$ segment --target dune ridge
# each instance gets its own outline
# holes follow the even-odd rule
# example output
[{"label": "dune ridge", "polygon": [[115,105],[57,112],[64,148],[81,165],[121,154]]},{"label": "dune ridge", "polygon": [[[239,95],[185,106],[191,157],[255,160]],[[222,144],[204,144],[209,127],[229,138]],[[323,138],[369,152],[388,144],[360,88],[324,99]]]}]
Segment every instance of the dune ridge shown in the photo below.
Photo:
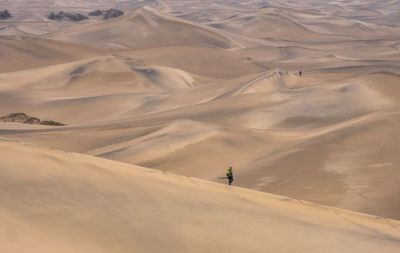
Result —
[{"label": "dune ridge", "polygon": [[[73,28],[69,31],[58,32],[45,36],[57,40],[72,41],[84,44],[115,48],[144,48],[155,47],[161,45],[185,45],[189,44],[200,45],[209,45],[221,48],[229,48],[231,44],[230,40],[214,32],[187,23],[183,20],[178,20],[175,18],[160,14],[151,8],[146,7],[138,10],[130,14],[102,23],[85,25],[78,28]],[[134,33],[129,31],[135,31]]]},{"label": "dune ridge", "polygon": [[[8,251],[29,252],[33,250],[44,252],[51,252],[61,247],[62,252],[88,251],[109,252],[184,250],[188,252],[200,252],[206,250],[230,251],[231,252],[275,250],[282,252],[323,250],[327,252],[375,252],[381,250],[388,252],[395,252],[399,250],[400,222],[299,201],[285,197],[272,195],[218,184],[188,177],[162,173],[158,171],[92,157],[75,153],[68,153],[27,144],[19,143],[2,138],[0,142],[0,157],[8,157],[7,163],[2,163],[0,172],[2,201],[1,220],[6,236],[0,237],[2,250]],[[309,244],[303,240],[310,237],[317,243]],[[15,158],[21,155],[25,157],[24,163]],[[228,233],[232,241],[222,240]],[[291,235],[289,239],[282,235],[287,233]],[[245,213],[247,218],[243,219]]]}]

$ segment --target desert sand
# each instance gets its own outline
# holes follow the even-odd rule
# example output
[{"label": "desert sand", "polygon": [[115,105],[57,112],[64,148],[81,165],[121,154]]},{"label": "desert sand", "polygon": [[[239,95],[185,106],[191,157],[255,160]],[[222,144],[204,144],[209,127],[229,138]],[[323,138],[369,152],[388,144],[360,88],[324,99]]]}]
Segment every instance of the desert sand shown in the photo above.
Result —
[{"label": "desert sand", "polygon": [[[20,252],[36,245],[41,252],[52,251],[61,245],[68,245],[65,251],[115,252],[177,250],[201,252],[208,251],[265,252],[266,247],[272,252],[320,252],[329,249],[334,252],[398,252],[398,221],[400,217],[399,154],[400,126],[400,4],[399,0],[381,1],[244,1],[174,1],[170,0],[134,1],[37,1],[19,1],[0,1],[0,10],[8,8],[14,17],[0,22],[0,117],[19,112],[47,121],[62,122],[65,126],[32,125],[13,122],[0,122],[1,150],[0,171],[4,197],[11,201],[0,204],[2,214],[18,232],[18,240],[8,245],[9,252]],[[80,22],[48,20],[47,13],[62,11],[87,14],[90,10],[120,8],[126,14],[114,19],[91,18]],[[229,188],[221,178],[230,165],[234,168],[234,187]],[[54,221],[54,244],[45,241]],[[226,231],[230,233],[235,244],[228,244],[223,239]],[[33,197],[24,210],[18,211],[30,193]],[[219,223],[227,211],[229,222]],[[14,158],[19,155],[30,159],[25,161]],[[153,234],[160,243],[150,243]],[[19,175],[26,175],[26,179],[18,181]],[[83,184],[91,186],[85,193]],[[293,236],[291,244],[283,243]],[[47,199],[42,194],[53,194]]]},{"label": "desert sand", "polygon": [[400,222],[296,200],[290,198],[253,191],[237,187],[231,187],[191,177],[177,175],[75,153],[70,153],[1,139],[1,200],[0,224],[3,230],[0,239],[2,252],[164,252],[218,252],[396,252],[400,250]]}]

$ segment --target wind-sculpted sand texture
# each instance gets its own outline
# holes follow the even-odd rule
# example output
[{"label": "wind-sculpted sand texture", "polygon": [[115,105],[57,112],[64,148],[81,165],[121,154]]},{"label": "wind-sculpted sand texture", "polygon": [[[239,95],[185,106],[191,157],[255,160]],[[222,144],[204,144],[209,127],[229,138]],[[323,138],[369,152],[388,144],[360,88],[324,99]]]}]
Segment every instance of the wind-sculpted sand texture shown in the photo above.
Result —
[{"label": "wind-sculpted sand texture", "polygon": [[120,48],[124,49],[129,48],[145,48],[163,45],[207,45],[220,48],[229,48],[232,44],[229,39],[214,32],[190,24],[174,17],[163,14],[149,7],[145,7],[132,13],[108,22],[103,22],[91,25],[81,26],[79,28],[73,27],[69,30],[65,30],[49,35],[51,39],[78,42],[83,44],[94,45],[101,47]]},{"label": "wind-sculpted sand texture", "polygon": [[[272,195],[233,186],[229,187],[220,184],[185,176],[179,176],[154,170],[75,153],[70,153],[0,139],[0,157],[2,161],[0,168],[0,193],[1,199],[0,224],[3,233],[0,237],[0,251],[5,252],[95,252],[162,252],[169,251],[202,252],[206,251],[217,252],[296,252],[398,252],[400,248],[400,222],[296,200],[287,197]],[[222,240],[228,233],[231,240]]]},{"label": "wind-sculpted sand texture", "polygon": [[2,56],[0,59],[0,73],[13,72],[64,63],[101,55],[107,55],[112,53],[112,51],[99,49],[73,43],[66,43],[58,41],[46,40],[28,37],[0,36],[0,51]]},{"label": "wind-sculpted sand texture", "polygon": [[[400,219],[400,162],[399,158],[400,94],[400,2],[396,0],[384,1],[270,1],[119,1],[51,1],[35,1],[25,5],[22,1],[0,1],[0,10],[8,8],[14,15],[0,26],[0,40],[0,117],[20,111],[44,121],[57,120],[67,126],[32,125],[13,122],[0,122],[0,136],[14,140],[75,153],[64,153],[8,141],[1,141],[0,155],[35,150],[36,159],[31,165],[45,168],[47,175],[37,175],[35,183],[51,184],[51,167],[57,166],[66,185],[56,189],[55,198],[64,192],[74,191],[74,179],[67,176],[69,170],[76,170],[69,161],[75,155],[80,168],[91,170],[81,179],[94,187],[87,196],[65,195],[61,201],[82,203],[99,189],[99,202],[88,203],[90,211],[80,218],[72,214],[78,209],[62,209],[63,203],[40,200],[56,220],[60,218],[54,238],[55,244],[41,244],[43,253],[96,230],[96,236],[80,240],[65,251],[87,247],[87,251],[110,252],[113,242],[122,246],[114,251],[142,250],[157,251],[159,245],[173,251],[178,247],[199,252],[223,250],[244,252],[243,246],[218,244],[215,238],[234,229],[228,225],[218,228],[209,238],[215,244],[205,249],[197,239],[193,249],[187,248],[195,236],[187,235],[180,241],[176,239],[190,231],[201,236],[207,229],[206,222],[196,230],[181,220],[166,220],[183,211],[188,219],[195,219],[187,213],[192,208],[200,219],[208,220],[214,214],[229,207],[249,215],[233,212],[229,221],[253,218],[247,229],[258,233],[254,240],[248,234],[245,245],[249,251],[258,251],[270,243],[272,252],[291,252],[294,248],[317,253],[328,244],[338,246],[329,249],[333,252],[398,252],[398,234],[396,222],[389,221],[394,227],[389,241],[380,241],[389,230],[372,230],[371,226],[380,228],[382,219],[365,216],[354,231],[338,216],[316,215],[311,210],[306,222],[315,222],[314,230],[307,225],[301,231],[297,221],[276,219],[274,211],[294,208],[287,215],[306,214],[311,206],[280,202],[274,197],[254,190],[394,219]],[[42,19],[50,11],[61,11],[61,7],[68,12],[115,8],[123,10],[125,15],[111,20],[91,19],[78,24],[65,21],[54,22]],[[0,206],[10,221],[27,236],[20,240],[41,242],[51,222],[29,221],[31,216],[16,212],[11,202]],[[130,214],[137,220],[143,216],[149,223],[143,235],[149,236],[156,228],[171,236],[148,249],[145,237],[142,244],[133,244],[122,235],[127,231],[140,231],[133,221],[121,226]],[[147,181],[155,180],[146,191],[150,200],[142,199],[143,213],[127,212],[114,222],[99,219],[130,209],[140,195],[126,196],[137,185]],[[119,177],[132,172],[131,180],[115,190],[101,188],[104,172]],[[304,230],[320,237],[319,232],[333,233],[329,240],[309,249],[309,239],[300,238]],[[296,230],[293,248],[261,239],[286,234]],[[0,159],[1,175],[8,180],[15,180],[12,168],[31,169]],[[225,179],[221,179],[229,165],[234,167],[234,185],[250,189],[227,188]],[[202,194],[210,199],[207,205],[213,210],[208,213],[189,200]],[[173,201],[174,193],[184,206],[155,220],[151,218],[165,212]],[[257,199],[256,203],[276,203],[276,208],[269,211],[250,203],[246,198]],[[114,204],[90,220],[98,203],[104,207],[108,197]],[[137,165],[165,172],[160,174],[143,172],[144,181],[133,178],[143,171]],[[174,190],[166,199],[152,197],[171,186]],[[198,190],[180,188],[185,180],[201,186]],[[63,162],[55,166],[46,153],[57,154]],[[147,215],[144,211],[161,204],[165,209]],[[38,27],[37,19],[47,27],[43,33],[33,33]],[[353,247],[340,248],[339,240],[352,241]],[[232,191],[240,195],[243,203],[234,197],[225,199]],[[14,181],[5,184],[11,197]],[[67,219],[81,225],[80,229],[68,225]],[[172,225],[176,233],[169,234],[164,231]],[[331,228],[336,219],[341,220],[339,227]],[[318,213],[326,207],[317,206],[314,212]],[[32,204],[33,212],[43,213]],[[15,192],[16,202],[23,194]],[[103,233],[100,228],[114,227]],[[340,236],[336,228],[346,232]],[[194,177],[189,179],[171,174]],[[114,199],[116,192],[123,195]],[[271,222],[277,225],[269,230]],[[115,182],[107,181],[110,188]],[[59,217],[69,215],[65,221]],[[178,195],[188,190],[188,195]],[[27,175],[36,176],[31,170]]]}]

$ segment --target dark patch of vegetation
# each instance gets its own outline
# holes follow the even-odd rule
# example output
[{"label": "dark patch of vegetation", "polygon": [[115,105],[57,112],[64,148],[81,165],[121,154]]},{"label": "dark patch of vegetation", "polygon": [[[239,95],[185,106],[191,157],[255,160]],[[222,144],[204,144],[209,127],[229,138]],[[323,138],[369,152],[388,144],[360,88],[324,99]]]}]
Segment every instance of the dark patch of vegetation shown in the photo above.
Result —
[{"label": "dark patch of vegetation", "polygon": [[31,117],[23,113],[12,113],[8,115],[0,118],[0,121],[7,122],[14,122],[30,124],[37,124],[41,121],[37,118],[33,117]]},{"label": "dark patch of vegetation", "polygon": [[41,120],[40,125],[44,125],[57,126],[65,126],[65,124],[59,122],[53,121],[49,120],[51,121],[42,121]]},{"label": "dark patch of vegetation", "polygon": [[6,116],[0,117],[0,121],[3,122],[12,122],[28,124],[38,124],[42,125],[61,126],[65,126],[65,124],[59,122],[53,121],[42,121],[38,118],[29,116],[24,113],[18,112],[20,113],[12,113]]},{"label": "dark patch of vegetation", "polygon": [[103,19],[109,19],[118,17],[124,15],[124,12],[120,10],[116,9],[111,9],[104,11],[104,14]]},{"label": "dark patch of vegetation", "polygon": [[99,10],[93,11],[88,13],[89,16],[103,16],[103,19],[109,19],[118,17],[124,15],[124,12],[120,10],[116,9],[109,9],[107,10]]},{"label": "dark patch of vegetation", "polygon": [[58,14],[53,12],[47,17],[52,20],[59,20],[57,21],[66,20],[77,22],[87,19],[88,19],[88,17],[79,13],[74,14],[61,11]]},{"label": "dark patch of vegetation", "polygon": [[89,16],[103,16],[103,19],[109,19],[118,17],[124,15],[124,12],[120,10],[116,9],[109,9],[107,10],[96,10],[88,13],[88,15],[86,16],[82,14],[78,13],[74,14],[66,12],[60,11],[59,13],[55,13],[53,12],[48,15],[48,18],[52,20],[58,20],[56,21],[67,20],[77,22],[87,19],[89,19]]},{"label": "dark patch of vegetation", "polygon": [[12,17],[11,13],[7,10],[3,10],[5,11],[0,11],[0,19],[3,20],[8,19]]},{"label": "dark patch of vegetation", "polygon": [[103,15],[103,11],[101,10],[95,10],[97,11],[89,12],[88,15],[91,16],[99,16]]},{"label": "dark patch of vegetation", "polygon": [[35,117],[29,117],[22,123],[29,124],[36,124],[40,123],[40,119],[39,119]]}]

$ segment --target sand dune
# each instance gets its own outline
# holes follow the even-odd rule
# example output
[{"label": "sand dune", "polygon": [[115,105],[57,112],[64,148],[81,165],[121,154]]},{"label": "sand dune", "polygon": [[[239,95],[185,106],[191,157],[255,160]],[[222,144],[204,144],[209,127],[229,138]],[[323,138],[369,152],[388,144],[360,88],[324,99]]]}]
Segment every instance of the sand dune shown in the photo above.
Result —
[{"label": "sand dune", "polygon": [[395,39],[399,37],[395,34],[398,34],[399,28],[388,26],[376,24],[359,20],[354,20],[338,19],[333,17],[328,19],[326,16],[316,16],[303,20],[307,27],[313,31],[325,34],[334,34],[354,37],[360,39],[373,39],[378,37],[382,39]]},{"label": "sand dune", "polygon": [[78,28],[74,28],[69,31],[64,31],[50,35],[49,38],[59,40],[76,42],[104,47],[119,48],[145,48],[163,45],[208,45],[223,48],[229,48],[231,44],[230,40],[220,35],[210,31],[185,23],[183,19],[179,21],[175,18],[169,18],[166,14],[161,15],[154,9],[147,7],[136,11],[129,15],[124,16],[114,20],[92,25],[82,26]]},{"label": "sand dune", "polygon": [[[64,252],[89,251],[103,252],[160,251],[173,251],[200,252],[205,251],[236,252],[269,250],[283,252],[303,251],[348,252],[397,252],[399,248],[399,222],[293,200],[289,198],[276,196],[218,184],[188,177],[161,173],[157,171],[73,153],[68,153],[12,142],[2,139],[0,153],[2,158],[1,181],[1,224],[5,236],[0,237],[2,251],[11,252],[52,252],[60,250]],[[312,244],[306,242],[305,236],[316,242]],[[17,158],[24,155],[24,162]],[[223,240],[228,234],[231,240]]]},{"label": "sand dune", "polygon": [[297,23],[289,18],[276,13],[260,13],[257,15],[249,15],[236,17],[231,20],[224,21],[219,23],[211,24],[211,26],[221,29],[237,33],[256,38],[270,38],[297,41],[326,41],[350,39],[350,36],[346,37],[334,36],[313,31]]},{"label": "sand dune", "polygon": [[[158,66],[152,66],[142,61],[130,58],[117,56],[104,56],[100,57],[90,58],[81,61],[51,66],[40,69],[30,70],[1,75],[0,80],[0,86],[4,89],[13,89],[22,88],[35,90],[72,89],[78,89],[77,94],[87,90],[97,93],[104,89],[121,91],[124,87],[127,90],[133,91],[172,89],[177,89],[190,87],[194,83],[194,79],[189,73],[176,69]],[[136,89],[136,86],[143,86]]]},{"label": "sand dune", "polygon": [[244,94],[261,92],[265,92],[269,91],[269,92],[283,89],[298,88],[302,85],[306,84],[306,81],[296,74],[290,73],[278,69],[273,71],[266,74],[260,78],[252,81],[247,84],[235,93],[238,94]]},{"label": "sand dune", "polygon": [[[151,167],[166,171],[213,180],[221,175],[223,168],[232,164],[239,167],[237,185],[277,193],[370,213],[376,213],[384,216],[397,217],[396,201],[387,201],[385,192],[374,189],[372,184],[364,185],[364,194],[376,194],[373,203],[388,209],[370,208],[371,200],[360,198],[353,202],[343,200],[353,198],[353,187],[358,187],[356,181],[349,181],[349,188],[343,190],[342,179],[346,174],[339,176],[323,169],[334,165],[328,157],[332,156],[343,162],[348,159],[354,163],[359,163],[366,153],[350,156],[342,154],[342,137],[354,132],[354,126],[348,128],[346,124],[356,118],[362,119],[377,111],[396,110],[398,102],[396,93],[390,92],[393,85],[398,82],[398,76],[387,73],[378,73],[350,80],[321,83],[320,78],[309,76],[301,78],[295,73],[276,70],[263,74],[240,78],[216,85],[212,83],[158,94],[155,90],[146,95],[130,93],[79,98],[61,98],[30,107],[40,118],[55,118],[71,126],[58,129],[25,129],[10,131],[3,126],[0,134],[21,140],[38,143],[66,150],[78,151],[103,157]],[[361,120],[362,128],[371,129],[363,134],[372,137],[378,129],[374,121]],[[382,177],[390,183],[397,177],[390,171],[398,164],[393,160],[387,171]],[[295,180],[286,180],[304,169],[303,176]],[[322,151],[328,137],[333,146],[326,151]],[[375,178],[374,174],[363,170],[363,178]],[[354,141],[350,146],[354,149],[366,145]],[[368,152],[378,152],[373,141]],[[390,124],[387,131],[396,131],[396,124]],[[386,141],[387,145],[394,145],[396,138]],[[37,91],[36,96],[40,98],[44,91]],[[106,104],[106,108],[100,111],[95,109]],[[385,86],[379,85],[383,80],[387,80]],[[78,107],[82,112],[74,115]]]},{"label": "sand dune", "polygon": [[0,59],[0,73],[11,72],[63,63],[95,56],[109,54],[111,51],[102,50],[89,47],[82,45],[56,41],[32,38],[8,37],[1,36],[0,39],[0,51],[2,55]]},{"label": "sand dune", "polygon": [[192,46],[165,46],[147,49],[132,50],[121,52],[121,54],[135,58],[142,59],[162,65],[180,69],[203,76],[222,79],[231,79],[250,74],[263,72],[266,68],[249,60],[244,57],[237,57],[236,55],[214,47]]},{"label": "sand dune", "polygon": [[[83,97],[62,97],[44,100],[38,104],[38,99],[49,92],[45,90],[30,91],[29,96],[38,97],[30,102],[26,99],[12,102],[21,109],[30,103],[28,111],[32,110],[41,118],[56,118],[72,126],[60,129],[2,130],[2,135],[8,135],[18,139],[64,149],[82,152],[122,161],[149,166],[157,169],[214,180],[224,167],[234,164],[240,168],[238,185],[296,197],[386,216],[396,217],[396,202],[386,201],[383,197],[387,193],[379,192],[369,187],[364,190],[369,194],[373,192],[379,196],[374,202],[382,206],[388,205],[387,211],[370,208],[368,199],[357,202],[340,202],[344,197],[353,194],[351,190],[345,191],[340,187],[329,187],[321,183],[320,176],[331,182],[341,183],[336,174],[318,172],[323,168],[321,164],[331,163],[327,156],[323,156],[311,166],[307,162],[303,167],[315,171],[315,178],[305,172],[309,191],[298,191],[304,186],[302,181],[285,181],[290,173],[297,173],[303,166],[296,162],[288,164],[284,161],[299,161],[300,157],[310,160],[332,132],[331,128],[379,110],[392,110],[397,108],[398,98],[391,88],[398,80],[398,76],[388,73],[378,73],[363,77],[321,84],[320,77],[309,76],[300,78],[296,73],[275,70],[264,74],[238,78],[233,81],[213,83],[158,94],[154,89],[144,97],[140,92],[121,93]],[[97,72],[102,68],[108,70],[107,64],[118,66],[118,70],[128,69],[125,62],[117,56],[96,58],[100,61],[92,66]],[[278,185],[262,179],[272,173],[271,168],[283,167],[289,172],[275,177]],[[63,65],[62,72],[68,73],[86,64],[78,61],[67,68]],[[339,128],[333,139],[338,141],[347,128]],[[341,153],[341,145],[328,151],[329,154]],[[371,136],[376,128],[367,120],[364,127],[372,127]],[[390,181],[395,177],[389,172],[383,177]],[[290,188],[282,187],[280,180],[290,183]],[[130,89],[116,85],[114,89],[121,91]],[[93,72],[89,67],[80,74]],[[314,189],[328,189],[317,194]],[[305,149],[300,156],[296,155],[299,149]],[[364,173],[364,177],[372,177],[373,174]],[[307,148],[309,142],[314,143],[311,149]],[[272,153],[279,154],[277,158],[271,157]],[[386,80],[385,87],[378,84]],[[65,94],[65,88],[61,87],[61,94]],[[276,132],[268,132],[272,129],[281,129]],[[81,113],[73,114],[80,107]],[[5,99],[4,104],[13,104]],[[95,109],[105,105],[101,111]],[[324,129],[323,134],[314,135]],[[354,142],[354,149],[360,145]],[[356,155],[352,161],[359,161]]]},{"label": "sand dune", "polygon": [[[171,153],[189,146],[218,134],[218,129],[209,125],[191,121],[179,121],[151,132],[138,138],[130,139],[132,140],[117,143],[92,150],[87,153],[110,159],[129,162],[133,164],[139,164],[159,159]],[[149,149],[153,150],[150,154]]]},{"label": "sand dune", "polygon": [[[273,156],[255,161],[253,165],[262,169],[255,170],[249,175],[243,175],[244,184],[251,178],[258,178],[256,189],[261,189],[278,194],[289,195],[294,197],[326,204],[361,210],[368,213],[374,213],[393,217],[397,216],[398,203],[395,196],[399,190],[397,185],[389,178],[398,176],[397,167],[398,160],[395,145],[397,138],[398,112],[390,114],[372,114],[367,117],[362,117],[357,121],[350,121],[340,125],[336,128],[327,128],[324,134],[315,136],[290,147],[288,146],[277,151]],[[294,191],[293,185],[301,186]],[[321,192],[315,192],[316,187]]]},{"label": "sand dune", "polygon": [[48,16],[51,12],[57,13],[61,11],[72,13],[79,13],[85,15],[92,11],[99,10],[97,9],[103,10],[113,8],[121,9],[128,13],[148,5],[154,8],[164,9],[157,3],[162,1],[148,0],[140,1],[118,0],[110,2],[109,1],[87,0],[54,0],[50,1],[44,0],[27,1],[23,0],[16,0],[12,1],[0,1],[0,10],[8,9],[12,13],[12,18],[5,20],[0,23],[0,35],[25,36],[33,37],[42,36],[47,34],[65,30],[67,28],[95,23],[102,21],[102,19],[92,17],[90,19],[79,22],[61,21],[54,21],[49,19]]},{"label": "sand dune", "polygon": [[[162,97],[162,93],[188,88],[197,85],[197,76],[178,69],[152,65],[142,61],[120,56],[101,56],[64,64],[55,65],[38,69],[10,73],[0,74],[0,93],[7,98],[0,101],[1,106],[0,113],[5,114],[16,112],[23,112],[36,115],[41,118],[54,118],[66,120],[68,124],[73,123],[87,123],[94,120],[103,120],[110,117],[114,118],[123,117],[123,111],[128,112],[152,101],[149,95]],[[99,111],[95,109],[106,103],[110,104],[107,108]],[[81,114],[73,114],[79,107],[83,110]],[[148,98],[142,95],[148,93]],[[32,105],[27,108],[25,104]]]},{"label": "sand dune", "polygon": [[[11,252],[82,252],[225,252],[399,252],[399,222],[385,218],[400,219],[398,156],[400,79],[399,0],[357,1],[257,1],[173,0],[117,1],[76,0],[0,1],[0,9],[8,7],[16,16],[0,23],[0,34],[18,34],[30,37],[0,36],[0,116],[20,112],[44,120],[54,120],[67,124],[63,126],[30,125],[14,122],[0,122],[0,136],[31,144],[0,139],[0,251]],[[80,23],[48,21],[45,14],[60,10],[85,13],[97,9],[115,8],[124,10],[125,16],[105,21],[99,17]],[[227,166],[234,166],[234,186],[229,188],[222,177]],[[335,208],[342,208],[384,217],[380,218]],[[320,206],[303,200],[336,207]]]}]

